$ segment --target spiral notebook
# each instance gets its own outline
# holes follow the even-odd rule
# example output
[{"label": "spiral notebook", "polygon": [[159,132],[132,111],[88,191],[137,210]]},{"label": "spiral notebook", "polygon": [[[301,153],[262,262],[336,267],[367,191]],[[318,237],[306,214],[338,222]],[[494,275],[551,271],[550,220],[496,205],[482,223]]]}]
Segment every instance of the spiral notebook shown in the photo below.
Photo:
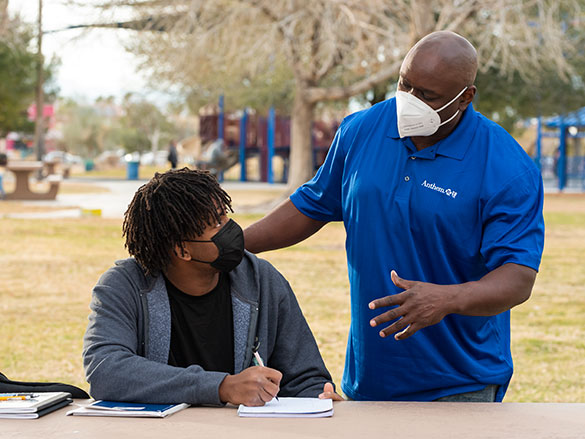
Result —
[{"label": "spiral notebook", "polygon": [[263,406],[255,407],[240,405],[238,409],[238,415],[241,417],[329,417],[333,416],[333,403],[331,399],[284,397],[279,397],[278,400],[274,399],[270,401]]}]

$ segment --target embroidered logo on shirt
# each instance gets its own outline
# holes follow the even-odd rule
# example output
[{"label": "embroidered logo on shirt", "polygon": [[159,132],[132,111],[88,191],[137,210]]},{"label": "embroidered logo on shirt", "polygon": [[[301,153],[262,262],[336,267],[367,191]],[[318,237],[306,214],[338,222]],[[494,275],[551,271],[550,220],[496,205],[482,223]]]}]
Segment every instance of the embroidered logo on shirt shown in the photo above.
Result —
[{"label": "embroidered logo on shirt", "polygon": [[439,192],[443,194],[452,198],[456,198],[457,194],[457,192],[449,188],[446,189],[435,185],[435,183],[429,183],[425,180],[421,185],[426,188]]}]

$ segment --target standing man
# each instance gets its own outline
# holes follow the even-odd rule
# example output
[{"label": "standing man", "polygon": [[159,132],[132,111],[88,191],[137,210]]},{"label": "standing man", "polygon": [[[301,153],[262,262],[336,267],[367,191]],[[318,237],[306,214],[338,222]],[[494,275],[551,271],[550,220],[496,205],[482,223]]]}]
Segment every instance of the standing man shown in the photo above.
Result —
[{"label": "standing man", "polygon": [[513,371],[510,347],[510,309],[529,299],[541,258],[544,238],[542,179],[539,172],[525,152],[505,130],[472,109],[478,58],[474,47],[464,38],[452,32],[435,32],[422,39],[407,54],[402,64],[396,97],[347,117],[339,128],[325,162],[312,180],[303,185],[284,203],[245,231],[245,246],[254,253],[291,245],[313,234],[329,221],[343,221],[347,232],[346,244],[352,315],[342,389],[353,400],[401,400],[502,401]]}]

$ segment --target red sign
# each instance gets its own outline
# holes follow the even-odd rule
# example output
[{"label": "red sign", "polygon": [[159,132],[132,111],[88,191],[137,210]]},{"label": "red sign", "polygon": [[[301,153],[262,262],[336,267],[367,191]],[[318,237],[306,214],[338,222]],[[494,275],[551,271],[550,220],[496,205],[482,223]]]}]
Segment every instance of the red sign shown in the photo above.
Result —
[{"label": "red sign", "polygon": [[[54,114],[54,106],[51,104],[45,104],[43,108],[43,117],[45,118],[49,118],[53,116]],[[36,104],[31,104],[28,109],[27,112],[28,118],[30,121],[34,121],[37,117]]]}]

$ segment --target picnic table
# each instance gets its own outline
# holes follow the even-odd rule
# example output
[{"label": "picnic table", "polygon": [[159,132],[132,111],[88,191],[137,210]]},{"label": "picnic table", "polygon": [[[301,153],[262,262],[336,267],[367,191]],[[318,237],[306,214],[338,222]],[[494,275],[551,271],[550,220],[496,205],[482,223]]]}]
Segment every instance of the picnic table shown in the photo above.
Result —
[{"label": "picnic table", "polygon": [[43,164],[44,164],[43,175],[47,176],[55,175],[59,174],[58,169],[64,180],[70,177],[71,164],[65,163],[60,160],[52,160],[50,161],[44,161]]},{"label": "picnic table", "polygon": [[14,192],[6,193],[5,200],[55,200],[59,187],[61,181],[61,177],[54,175],[50,175],[46,178],[49,183],[49,190],[43,193],[33,192],[30,188],[29,183],[29,179],[32,173],[40,171],[44,166],[42,162],[24,161],[19,162],[9,162],[6,167],[6,170],[12,172],[15,177],[15,185]]},{"label": "picnic table", "polygon": [[[367,402],[348,401],[335,403],[333,417],[317,419],[281,418],[238,418],[236,406],[216,407],[191,407],[163,419],[66,416],[65,413],[75,407],[66,407],[35,420],[0,420],[2,438],[84,439],[95,438],[158,439],[170,436],[180,438],[253,439],[343,438],[440,439],[472,438],[477,439],[509,438],[518,439],[575,439],[584,437],[585,427],[585,403],[529,403]],[[84,405],[87,400],[76,400]]]}]

